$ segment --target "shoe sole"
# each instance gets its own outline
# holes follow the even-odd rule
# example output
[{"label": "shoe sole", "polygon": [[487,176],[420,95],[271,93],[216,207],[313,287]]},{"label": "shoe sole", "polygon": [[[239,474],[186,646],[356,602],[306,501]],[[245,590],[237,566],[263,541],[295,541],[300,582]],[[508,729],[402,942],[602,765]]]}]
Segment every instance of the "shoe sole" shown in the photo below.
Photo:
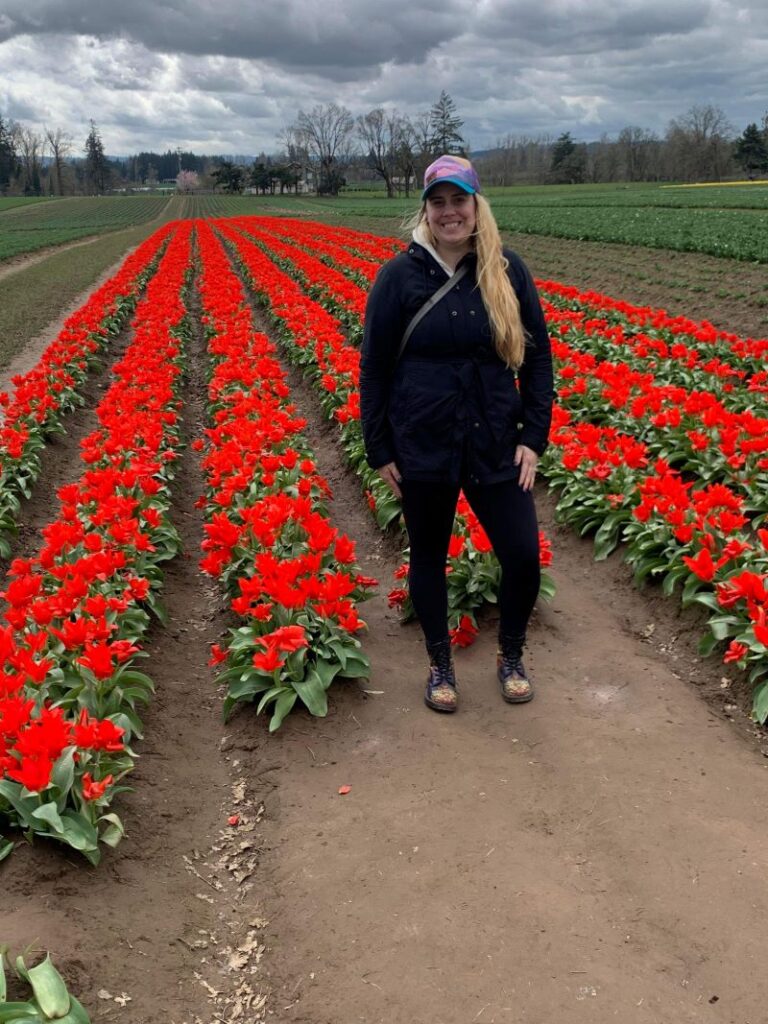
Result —
[{"label": "shoe sole", "polygon": [[457,706],[449,707],[432,702],[425,696],[424,701],[427,707],[438,712],[445,713],[455,713]]},{"label": "shoe sole", "polygon": [[502,697],[504,701],[511,704],[522,703],[530,702],[534,696],[533,692],[527,695],[518,697],[510,697],[506,695],[502,692]]}]

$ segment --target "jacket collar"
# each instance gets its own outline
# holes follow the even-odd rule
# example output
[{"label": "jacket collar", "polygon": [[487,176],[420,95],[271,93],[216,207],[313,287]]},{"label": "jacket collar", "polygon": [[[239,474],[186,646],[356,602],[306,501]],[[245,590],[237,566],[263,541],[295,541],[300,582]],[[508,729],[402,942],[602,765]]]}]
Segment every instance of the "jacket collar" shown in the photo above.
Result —
[{"label": "jacket collar", "polygon": [[427,240],[424,227],[421,223],[413,231],[413,239],[408,248],[408,253],[420,259],[422,262],[432,260],[451,278],[457,269],[466,261],[476,262],[477,257],[475,251],[468,252],[460,261],[455,269],[449,267],[441,258],[435,249]]}]

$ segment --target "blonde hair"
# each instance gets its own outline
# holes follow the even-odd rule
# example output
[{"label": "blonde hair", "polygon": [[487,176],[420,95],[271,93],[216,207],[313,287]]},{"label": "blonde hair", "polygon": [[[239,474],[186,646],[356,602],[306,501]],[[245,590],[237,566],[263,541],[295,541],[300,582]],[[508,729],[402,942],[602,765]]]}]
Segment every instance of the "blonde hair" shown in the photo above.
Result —
[{"label": "blonde hair", "polygon": [[[517,369],[522,365],[525,353],[526,333],[522,323],[518,298],[507,274],[509,262],[503,253],[501,236],[489,204],[485,197],[476,193],[474,197],[476,209],[476,230],[473,236],[474,247],[477,255],[477,278],[482,300],[488,314],[498,355],[511,369]],[[436,248],[436,243],[426,219],[426,200],[420,209],[404,226],[411,231],[421,226],[432,246]]]}]

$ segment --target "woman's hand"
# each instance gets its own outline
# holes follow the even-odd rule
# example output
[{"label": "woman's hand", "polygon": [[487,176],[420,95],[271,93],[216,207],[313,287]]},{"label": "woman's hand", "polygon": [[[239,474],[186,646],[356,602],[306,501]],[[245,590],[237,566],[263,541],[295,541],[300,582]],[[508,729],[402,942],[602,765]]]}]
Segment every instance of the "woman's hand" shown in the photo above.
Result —
[{"label": "woman's hand", "polygon": [[518,445],[515,452],[515,464],[520,466],[519,484],[524,491],[529,491],[533,488],[538,460],[538,454],[527,446],[522,445]]},{"label": "woman's hand", "polygon": [[399,485],[401,481],[401,476],[397,466],[393,461],[377,469],[380,476],[387,484],[393,492],[399,498],[403,497]]}]

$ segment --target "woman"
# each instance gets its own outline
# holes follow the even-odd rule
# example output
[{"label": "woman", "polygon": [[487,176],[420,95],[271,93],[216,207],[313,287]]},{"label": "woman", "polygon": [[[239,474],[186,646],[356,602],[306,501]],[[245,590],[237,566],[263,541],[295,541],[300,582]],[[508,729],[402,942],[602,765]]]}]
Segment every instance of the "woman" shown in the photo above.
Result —
[{"label": "woman", "polygon": [[[514,704],[532,699],[534,689],[521,660],[527,625],[540,585],[538,527],[532,493],[538,459],[546,447],[553,399],[551,348],[536,289],[527,268],[515,253],[503,249],[497,225],[469,160],[446,154],[428,166],[411,245],[381,268],[368,298],[361,364],[361,413],[367,460],[401,499],[410,545],[409,590],[425,638],[431,666],[424,699],[429,707],[446,713],[456,710],[458,699],[447,621],[446,557],[460,488],[489,536],[502,569],[497,673],[503,699]],[[411,320],[446,281],[457,281],[417,322],[400,357],[400,344]]]}]

